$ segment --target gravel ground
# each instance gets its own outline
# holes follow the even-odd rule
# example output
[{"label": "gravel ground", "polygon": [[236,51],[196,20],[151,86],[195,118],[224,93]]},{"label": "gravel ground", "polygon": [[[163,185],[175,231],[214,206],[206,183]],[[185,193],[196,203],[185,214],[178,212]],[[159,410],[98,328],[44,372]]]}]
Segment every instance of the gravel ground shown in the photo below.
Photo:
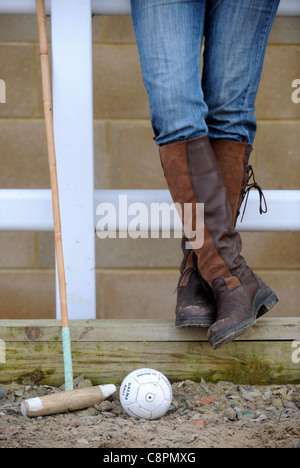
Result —
[{"label": "gravel ground", "polygon": [[[250,387],[237,385],[227,382],[220,382],[213,384],[202,382],[183,381],[172,384],[174,398],[170,409],[164,417],[157,421],[137,420],[124,413],[116,393],[109,399],[100,404],[82,411],[60,415],[56,415],[31,419],[23,417],[20,412],[20,403],[25,399],[56,392],[62,390],[44,386],[37,386],[30,382],[21,385],[14,383],[0,389],[0,447],[7,448],[177,448],[300,448],[300,385]],[[82,378],[78,387],[90,386],[92,383]]]}]

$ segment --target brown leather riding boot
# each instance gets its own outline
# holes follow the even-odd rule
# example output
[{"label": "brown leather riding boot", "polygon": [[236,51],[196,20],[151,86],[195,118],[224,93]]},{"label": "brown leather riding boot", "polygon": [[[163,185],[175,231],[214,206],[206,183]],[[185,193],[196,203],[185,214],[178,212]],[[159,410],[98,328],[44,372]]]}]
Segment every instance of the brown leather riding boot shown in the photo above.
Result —
[{"label": "brown leather riding boot", "polygon": [[[176,321],[176,326],[180,328],[193,327],[209,327],[215,322],[216,318],[217,305],[213,292],[208,284],[204,280],[198,270],[196,263],[196,256],[193,251],[186,248],[187,237],[184,237],[182,241],[183,260],[180,269],[181,276],[177,288]],[[232,209],[232,225],[235,227],[241,205],[245,195],[245,190],[248,183],[251,166],[248,165],[252,147],[250,144],[234,141],[210,139],[211,143],[221,170],[227,191],[228,198]]]},{"label": "brown leather riding boot", "polygon": [[[241,239],[239,234],[232,226],[232,213],[223,177],[208,137],[207,136],[164,146],[160,148],[161,159],[167,181],[174,203],[179,203],[184,214],[185,204],[191,204],[195,215],[197,208],[197,203],[204,203],[204,242],[202,247],[194,249],[197,259],[197,265],[202,277],[211,287],[217,302],[217,321],[209,330],[209,341],[211,345],[215,349],[232,340],[238,335],[255,323],[258,316],[262,315],[272,308],[278,300],[272,290],[259,278],[252,271],[247,265],[244,258],[240,255],[241,247]],[[195,239],[189,239],[192,243]],[[196,224],[194,219],[193,226]]]}]

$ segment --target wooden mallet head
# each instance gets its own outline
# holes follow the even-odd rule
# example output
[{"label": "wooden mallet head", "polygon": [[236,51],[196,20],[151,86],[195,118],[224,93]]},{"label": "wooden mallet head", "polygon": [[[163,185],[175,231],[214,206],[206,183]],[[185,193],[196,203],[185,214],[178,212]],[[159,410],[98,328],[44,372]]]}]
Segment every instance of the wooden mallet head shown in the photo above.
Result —
[{"label": "wooden mallet head", "polygon": [[103,401],[110,397],[114,393],[116,392],[116,387],[112,383],[107,385],[102,385],[93,387],[78,389],[71,391],[57,393],[26,400],[21,405],[21,412],[23,416],[32,417],[44,416],[69,412],[84,409],[90,407]]}]

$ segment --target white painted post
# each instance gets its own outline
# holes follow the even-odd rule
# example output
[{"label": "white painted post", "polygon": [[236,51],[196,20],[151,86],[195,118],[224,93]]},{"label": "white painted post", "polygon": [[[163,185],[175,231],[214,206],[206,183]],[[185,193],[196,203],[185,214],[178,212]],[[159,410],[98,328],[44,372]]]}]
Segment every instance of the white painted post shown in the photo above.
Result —
[{"label": "white painted post", "polygon": [[[92,13],[90,0],[52,0],[51,8],[52,22],[53,103],[54,126],[61,211],[63,247],[65,264],[69,315],[70,319],[83,319],[96,318],[95,251],[94,169],[93,138],[93,90],[92,67]],[[57,317],[60,318],[59,298],[57,292]]]}]

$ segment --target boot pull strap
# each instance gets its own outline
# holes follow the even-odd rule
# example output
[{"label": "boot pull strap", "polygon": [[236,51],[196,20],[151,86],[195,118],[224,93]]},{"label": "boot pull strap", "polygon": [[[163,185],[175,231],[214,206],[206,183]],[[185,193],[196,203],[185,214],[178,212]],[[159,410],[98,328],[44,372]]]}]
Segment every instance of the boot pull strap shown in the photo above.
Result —
[{"label": "boot pull strap", "polygon": [[197,271],[197,268],[195,267],[190,267],[183,271],[183,272],[180,277],[176,288],[174,292],[174,294],[175,294],[180,286],[181,283],[184,283],[189,274],[195,271]]},{"label": "boot pull strap", "polygon": [[[267,207],[267,203],[262,189],[258,183],[256,182],[254,173],[253,168],[250,164],[246,170],[249,174],[248,180],[247,184],[245,188],[242,192],[242,196],[246,198],[242,216],[241,221],[242,223],[247,205],[250,192],[253,188],[257,189],[259,193],[260,201],[259,210],[260,214],[267,213],[268,208]],[[252,179],[252,183],[250,183],[251,178]]]}]

